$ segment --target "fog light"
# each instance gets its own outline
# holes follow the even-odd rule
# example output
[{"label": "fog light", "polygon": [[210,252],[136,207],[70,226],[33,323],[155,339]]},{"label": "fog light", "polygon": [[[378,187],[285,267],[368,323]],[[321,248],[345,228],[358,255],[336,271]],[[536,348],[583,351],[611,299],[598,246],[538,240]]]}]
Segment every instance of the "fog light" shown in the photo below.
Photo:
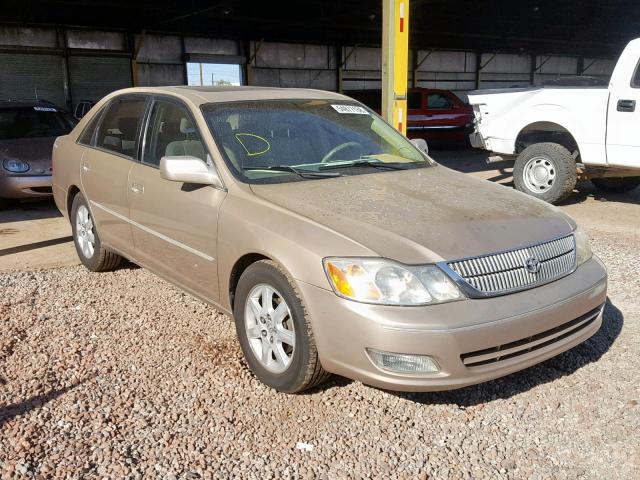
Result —
[{"label": "fog light", "polygon": [[399,373],[411,373],[415,374],[424,373],[435,373],[439,372],[439,368],[435,360],[428,356],[424,355],[417,355],[393,353],[367,348],[366,350],[372,362],[381,369],[392,372]]}]

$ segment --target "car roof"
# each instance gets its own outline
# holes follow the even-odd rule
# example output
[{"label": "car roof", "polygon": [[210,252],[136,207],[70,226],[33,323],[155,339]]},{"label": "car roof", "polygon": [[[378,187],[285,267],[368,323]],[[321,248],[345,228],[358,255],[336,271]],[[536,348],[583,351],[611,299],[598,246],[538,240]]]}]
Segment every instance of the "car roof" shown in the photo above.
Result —
[{"label": "car roof", "polygon": [[54,108],[57,110],[62,110],[50,101],[39,99],[0,99],[0,108],[15,107],[25,107],[44,106]]},{"label": "car roof", "polygon": [[351,100],[346,96],[333,92],[312,89],[242,86],[224,86],[220,87],[200,86],[164,86],[160,87],[135,87],[117,91],[113,95],[141,93],[152,94],[169,94],[187,99],[197,105],[209,103],[250,100],[305,99]]}]

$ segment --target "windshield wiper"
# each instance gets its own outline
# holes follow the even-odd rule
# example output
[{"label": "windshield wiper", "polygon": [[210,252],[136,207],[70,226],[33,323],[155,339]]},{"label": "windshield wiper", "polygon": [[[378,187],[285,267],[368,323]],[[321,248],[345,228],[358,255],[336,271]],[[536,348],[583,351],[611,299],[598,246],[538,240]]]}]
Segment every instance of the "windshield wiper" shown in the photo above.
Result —
[{"label": "windshield wiper", "polygon": [[290,172],[298,175],[303,178],[316,178],[339,177],[344,175],[336,172],[319,172],[296,168],[296,167],[284,165],[268,165],[266,166],[243,167],[243,170],[253,171],[254,170],[269,170],[286,172]]},{"label": "windshield wiper", "polygon": [[340,168],[346,168],[362,166],[369,166],[374,168],[392,170],[405,170],[413,167],[407,167],[408,165],[412,165],[419,162],[383,162],[374,158],[368,158],[364,156],[359,159],[347,163],[345,162],[328,163],[325,165],[319,167],[320,170],[324,170]]}]

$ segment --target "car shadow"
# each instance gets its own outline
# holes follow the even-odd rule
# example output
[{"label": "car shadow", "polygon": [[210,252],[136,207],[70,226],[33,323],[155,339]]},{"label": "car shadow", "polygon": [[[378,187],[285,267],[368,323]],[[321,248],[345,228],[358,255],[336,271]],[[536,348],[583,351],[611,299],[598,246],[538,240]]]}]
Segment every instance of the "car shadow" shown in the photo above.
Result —
[{"label": "car shadow", "polygon": [[62,216],[55,204],[52,197],[48,197],[43,199],[30,199],[11,202],[6,208],[0,208],[0,224],[28,220],[36,220],[54,218]]},{"label": "car shadow", "polygon": [[95,377],[95,375],[87,377],[61,389],[53,390],[44,394],[34,396],[21,402],[4,406],[0,406],[0,430],[7,423],[15,418],[25,414],[32,410],[37,409],[61,396],[82,384]]},{"label": "car shadow", "polygon": [[464,408],[489,402],[498,399],[506,399],[527,391],[537,386],[554,381],[571,374],[588,364],[597,361],[610,349],[622,330],[624,319],[622,312],[607,299],[604,311],[603,324],[597,333],[585,342],[559,355],[539,364],[501,378],[480,384],[450,391],[417,393],[411,392],[388,392],[406,400],[427,405],[436,404],[451,404]]}]

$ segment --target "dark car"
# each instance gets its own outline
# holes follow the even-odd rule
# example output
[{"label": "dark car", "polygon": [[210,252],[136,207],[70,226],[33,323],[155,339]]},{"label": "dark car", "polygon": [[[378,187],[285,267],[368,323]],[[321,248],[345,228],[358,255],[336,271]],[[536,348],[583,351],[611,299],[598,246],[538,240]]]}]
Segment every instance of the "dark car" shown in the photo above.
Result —
[{"label": "dark car", "polygon": [[[422,138],[429,141],[443,141],[466,142],[467,138],[473,127],[473,109],[452,92],[447,90],[417,88],[408,90],[407,99],[408,116],[407,121],[407,137],[412,139],[417,138]],[[345,94],[363,103],[379,113],[381,112],[381,90],[355,90],[345,92]]]},{"label": "dark car", "polygon": [[76,124],[75,119],[53,104],[42,100],[0,100],[0,200],[45,196],[52,194],[51,181],[51,164],[52,148],[56,138],[69,133]]}]

